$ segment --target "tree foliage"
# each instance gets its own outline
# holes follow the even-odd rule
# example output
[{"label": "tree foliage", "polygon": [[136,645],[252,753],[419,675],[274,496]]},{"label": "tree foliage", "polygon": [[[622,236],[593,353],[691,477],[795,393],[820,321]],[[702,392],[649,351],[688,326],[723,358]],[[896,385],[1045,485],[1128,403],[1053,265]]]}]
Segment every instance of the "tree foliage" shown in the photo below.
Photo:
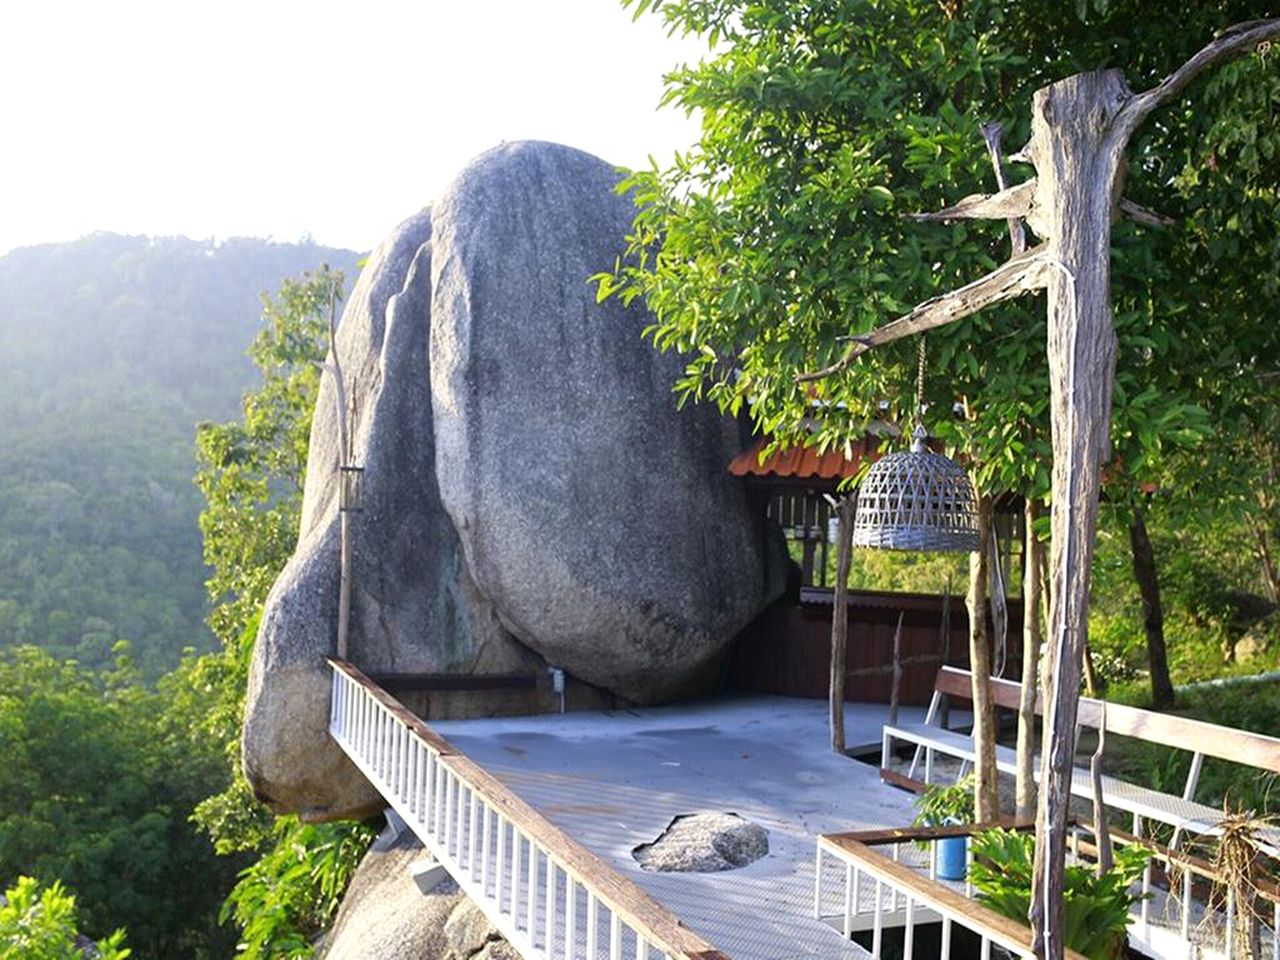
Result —
[{"label": "tree foliage", "polygon": [[4,892],[4,902],[0,903],[0,960],[84,960],[85,946],[91,943],[99,960],[125,960],[132,952],[124,946],[125,935],[122,929],[97,942],[83,941],[78,931],[78,919],[75,898],[57,881],[44,888],[33,878],[23,876]]},{"label": "tree foliage", "polygon": [[319,386],[320,368],[328,349],[330,312],[342,296],[343,274],[324,268],[295,280],[285,280],[276,298],[264,298],[264,327],[248,351],[262,375],[260,388],[244,396],[241,420],[201,424],[197,433],[197,486],[206,498],[200,522],[210,574],[206,589],[214,605],[209,622],[225,649],[202,658],[196,669],[209,680],[212,701],[208,721],[212,738],[223,747],[229,779],[225,789],[201,802],[195,814],[222,853],[253,852],[261,857],[242,872],[224,907],[223,919],[234,918],[242,930],[239,949],[247,958],[309,957],[313,938],[326,927],[372,834],[364,824],[303,824],[295,817],[274,818],[253,798],[239,765],[239,736],[248,671],[261,610],[269,590],[293,552],[299,528],[311,421]]},{"label": "tree foliage", "polygon": [[220,893],[230,887],[238,864],[217,859],[211,845],[187,819],[197,802],[224,781],[221,750],[199,736],[200,698],[174,678],[149,691],[121,648],[116,669],[97,674],[73,663],[59,663],[37,648],[19,647],[0,653],[0,753],[6,760],[0,775],[0,879],[28,875],[45,884],[67,883],[79,894],[80,915],[87,929],[99,931],[125,926],[140,953],[150,956],[200,956],[227,944],[216,928]]},{"label": "tree foliage", "polygon": [[229,417],[254,374],[243,349],[259,326],[258,293],[326,257],[337,266],[353,265],[357,256],[349,251],[248,239],[217,242],[96,234],[74,242],[19,249],[0,258],[0,542],[0,645],[34,644],[92,667],[111,667],[115,642],[128,639],[144,677],[150,682],[176,666],[184,647],[208,650],[216,644],[203,622],[207,612],[197,519],[200,495],[192,486],[191,428],[201,419]]},{"label": "tree foliage", "polygon": [[[1099,4],[1074,17],[1053,3],[838,0],[624,0],[624,5],[662,16],[673,31],[703,34],[714,46],[705,61],[669,74],[666,102],[702,113],[702,140],[669,168],[635,172],[626,183],[639,205],[626,258],[599,280],[601,296],[643,297],[658,319],[649,332],[658,347],[683,351],[690,361],[677,390],[685,398],[706,397],[730,411],[749,410],[759,427],[781,438],[837,446],[862,433],[873,418],[909,423],[914,405],[912,341],[876,349],[843,373],[812,385],[796,383],[796,373],[823,367],[845,350],[841,337],[865,333],[931,296],[962,286],[1006,258],[1009,244],[1002,224],[918,225],[903,214],[940,209],[966,195],[994,191],[991,163],[978,132],[981,122],[1001,121],[1014,147],[1027,139],[1032,91],[1081,69],[1121,65],[1134,86],[1147,86],[1188,56],[1220,26],[1259,15],[1255,4],[1178,2],[1158,18],[1136,1]],[[1224,84],[1248,85],[1251,96],[1210,95],[1208,104],[1167,112],[1134,149],[1131,178],[1137,198],[1182,219],[1174,232],[1122,225],[1115,236],[1114,289],[1120,359],[1115,396],[1115,435],[1129,475],[1141,479],[1169,446],[1193,443],[1208,429],[1209,379],[1255,380],[1263,356],[1276,356],[1274,281],[1258,285],[1248,271],[1276,256],[1275,173],[1260,162],[1280,145],[1271,113],[1280,96],[1274,64],[1257,58],[1223,70]],[[930,427],[973,460],[978,486],[1044,495],[1049,461],[1044,311],[1034,300],[992,309],[930,334]]]}]

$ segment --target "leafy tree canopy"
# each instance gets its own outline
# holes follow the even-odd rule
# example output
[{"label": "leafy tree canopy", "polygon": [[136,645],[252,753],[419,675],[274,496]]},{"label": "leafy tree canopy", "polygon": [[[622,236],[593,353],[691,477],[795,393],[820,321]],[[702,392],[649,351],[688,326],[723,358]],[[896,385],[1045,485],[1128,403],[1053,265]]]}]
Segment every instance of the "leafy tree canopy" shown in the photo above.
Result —
[{"label": "leafy tree canopy", "polygon": [[[969,194],[995,192],[994,176],[978,126],[999,120],[1013,148],[1028,138],[1031,94],[1040,86],[1080,70],[1119,65],[1135,89],[1145,88],[1182,62],[1223,26],[1260,15],[1256,3],[1177,1],[1154,16],[1149,3],[1083,2],[1074,14],[1049,1],[1011,5],[993,0],[623,0],[624,6],[663,17],[671,30],[704,35],[712,46],[703,62],[668,75],[666,102],[702,113],[702,139],[669,168],[636,172],[626,183],[639,205],[626,259],[600,280],[600,296],[643,297],[658,319],[649,332],[658,347],[683,351],[690,361],[677,389],[683,398],[707,397],[733,413],[747,408],[760,428],[782,438],[839,446],[878,418],[909,424],[915,404],[913,339],[877,348],[839,375],[805,386],[795,374],[824,366],[844,352],[842,337],[867,332],[932,296],[965,285],[1008,257],[1004,224],[918,224],[903,214],[940,209]],[[1148,476],[1166,447],[1194,443],[1226,405],[1257,392],[1258,378],[1280,353],[1276,324],[1280,194],[1277,187],[1280,85],[1275,59],[1255,56],[1194,85],[1181,105],[1163,111],[1132,150],[1129,194],[1180,221],[1169,231],[1119,224],[1115,238],[1113,290],[1120,345],[1113,432],[1128,476]],[[1044,308],[1025,298],[929,334],[929,427],[972,458],[980,487],[1043,494],[1048,490],[1049,437]]]}]

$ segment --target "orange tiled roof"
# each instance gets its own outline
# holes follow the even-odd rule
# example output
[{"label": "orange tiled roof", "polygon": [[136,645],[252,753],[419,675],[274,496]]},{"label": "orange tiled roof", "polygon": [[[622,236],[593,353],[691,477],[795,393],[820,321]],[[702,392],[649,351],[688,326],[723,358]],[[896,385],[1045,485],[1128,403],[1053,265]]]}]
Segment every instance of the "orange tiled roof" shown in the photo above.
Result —
[{"label": "orange tiled roof", "polygon": [[816,447],[796,446],[782,447],[761,461],[760,453],[772,440],[768,437],[761,437],[749,448],[733,458],[728,467],[730,474],[740,477],[780,477],[804,479],[838,480],[856,475],[867,456],[875,456],[879,441],[875,438],[860,440],[852,445],[852,458],[847,460],[841,451],[835,450],[820,453]]}]

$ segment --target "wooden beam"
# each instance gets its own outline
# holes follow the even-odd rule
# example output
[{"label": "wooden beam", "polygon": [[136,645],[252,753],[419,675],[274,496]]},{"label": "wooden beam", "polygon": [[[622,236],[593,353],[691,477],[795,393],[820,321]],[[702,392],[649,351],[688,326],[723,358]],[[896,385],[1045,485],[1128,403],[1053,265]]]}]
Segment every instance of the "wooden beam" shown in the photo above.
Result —
[{"label": "wooden beam", "polygon": [[371,680],[387,692],[420,691],[473,691],[534,689],[538,685],[535,674],[515,673],[491,674],[422,673],[375,673],[369,675]]},{"label": "wooden beam", "polygon": [[[1077,720],[1082,726],[1098,730],[1104,721],[1109,733],[1203,754],[1280,774],[1280,738],[1130,706],[1082,697],[1079,701]],[[942,667],[935,683],[935,689],[952,696],[971,699],[969,672],[952,667]],[[992,677],[988,683],[994,702],[1001,708],[1017,710],[1020,704],[1021,683]],[[1035,706],[1038,716],[1044,713],[1044,697],[1038,695]]]}]

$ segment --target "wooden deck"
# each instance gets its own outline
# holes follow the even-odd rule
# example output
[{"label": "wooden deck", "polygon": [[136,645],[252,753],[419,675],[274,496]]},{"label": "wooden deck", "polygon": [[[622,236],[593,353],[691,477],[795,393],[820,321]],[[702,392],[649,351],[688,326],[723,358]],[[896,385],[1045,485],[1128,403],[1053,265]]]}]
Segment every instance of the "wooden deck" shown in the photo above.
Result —
[{"label": "wooden deck", "polygon": [[[914,815],[911,796],[880,783],[877,767],[832,754],[827,746],[826,705],[822,701],[746,695],[689,705],[629,711],[433,722],[433,727],[556,825],[638,886],[734,960],[778,960],[797,957],[860,958],[867,954],[828,925],[813,919],[814,844],[817,834],[905,825]],[[642,871],[630,852],[635,846],[654,840],[679,814],[731,811],[764,826],[769,833],[770,854],[745,868],[715,874],[659,874]],[[878,745],[885,706],[851,703],[846,709],[848,743]],[[903,718],[917,719],[924,711],[903,709]]]}]

